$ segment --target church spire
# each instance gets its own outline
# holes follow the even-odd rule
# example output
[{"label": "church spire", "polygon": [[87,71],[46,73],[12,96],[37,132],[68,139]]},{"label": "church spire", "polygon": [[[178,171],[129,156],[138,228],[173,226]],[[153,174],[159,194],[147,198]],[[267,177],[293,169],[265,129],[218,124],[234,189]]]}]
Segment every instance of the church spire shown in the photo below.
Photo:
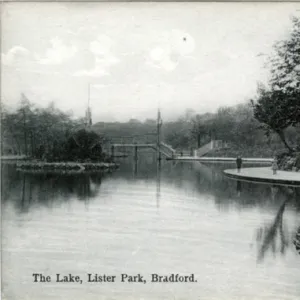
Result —
[{"label": "church spire", "polygon": [[86,110],[86,113],[85,118],[86,118],[85,122],[87,127],[90,127],[92,124],[92,117],[91,108],[88,106]]},{"label": "church spire", "polygon": [[90,128],[92,124],[92,114],[90,106],[90,83],[88,86],[88,100],[86,112],[85,117],[85,122],[86,128],[90,129]]}]

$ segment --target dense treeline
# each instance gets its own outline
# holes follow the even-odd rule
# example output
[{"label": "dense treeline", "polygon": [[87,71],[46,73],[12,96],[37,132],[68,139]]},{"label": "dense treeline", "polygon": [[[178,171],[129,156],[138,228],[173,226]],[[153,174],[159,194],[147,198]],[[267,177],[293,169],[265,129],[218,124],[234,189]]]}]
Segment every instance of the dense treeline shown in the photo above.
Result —
[{"label": "dense treeline", "polygon": [[69,114],[63,112],[56,108],[53,103],[46,108],[40,108],[35,106],[27,99],[25,95],[22,95],[20,105],[14,112],[10,112],[2,107],[1,118],[1,151],[2,155],[25,155],[34,158],[50,161],[77,161],[89,159],[96,160],[103,158],[101,143],[101,138],[96,132],[84,130],[84,119],[75,119]]},{"label": "dense treeline", "polygon": [[[195,113],[183,116],[177,120],[169,122],[164,122],[162,128],[163,141],[169,144],[177,150],[186,150],[195,149],[207,143],[212,139],[216,139],[226,141],[229,145],[231,150],[238,152],[243,152],[247,151],[247,155],[251,155],[251,151],[262,156],[270,156],[275,151],[284,150],[284,145],[276,134],[271,132],[267,137],[259,121],[254,116],[252,105],[249,103],[238,105],[234,107],[223,107],[218,109],[216,113],[208,113],[200,115]],[[155,136],[143,136],[149,133],[156,133],[156,124],[155,120],[148,120],[141,122],[130,120],[132,121],[121,123],[117,122],[113,123],[98,123],[93,126],[94,130],[100,134],[110,137],[132,136],[136,136],[135,140],[140,142],[149,141],[155,141]],[[294,127],[290,126],[285,132],[286,139],[291,145],[295,146],[300,144],[300,127]]]},{"label": "dense treeline", "polygon": [[[124,141],[133,140],[129,137],[135,136],[135,142],[156,142],[156,132],[157,128],[156,121],[149,119],[144,122],[133,120],[121,123],[117,122],[108,123],[102,122],[97,123],[92,127],[93,131],[88,133],[84,131],[84,119],[75,119],[50,105],[46,108],[37,108],[24,97],[20,106],[13,114],[2,110],[2,154],[22,154],[41,159],[52,160],[83,160],[87,157],[93,160],[99,157],[102,152],[102,147],[105,141],[114,140],[116,141],[125,136]],[[162,131],[162,140],[178,150],[188,150],[200,147],[213,139],[227,141],[230,149],[220,155],[235,155],[238,151],[248,156],[271,156],[274,151],[283,150],[285,146],[275,132],[269,132],[266,137],[265,130],[254,116],[254,112],[250,102],[232,107],[223,107],[218,109],[216,113],[196,114],[195,112],[184,115],[176,121],[163,122]],[[300,126],[289,126],[285,131],[285,138],[288,144],[297,147],[300,143]]]}]

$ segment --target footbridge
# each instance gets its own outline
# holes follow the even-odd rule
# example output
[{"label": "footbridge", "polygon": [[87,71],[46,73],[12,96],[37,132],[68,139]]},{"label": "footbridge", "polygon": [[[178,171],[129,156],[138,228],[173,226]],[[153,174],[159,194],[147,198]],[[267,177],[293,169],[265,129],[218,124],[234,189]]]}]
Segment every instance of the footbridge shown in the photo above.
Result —
[{"label": "footbridge", "polygon": [[112,156],[121,156],[124,154],[132,153],[131,152],[133,149],[136,153],[140,149],[150,149],[156,152],[160,155],[165,157],[171,159],[176,156],[176,150],[172,148],[172,146],[160,141],[159,142],[155,141],[155,134],[146,135],[140,136],[142,135],[138,135],[123,137],[115,137],[110,139],[109,143],[109,151]]},{"label": "footbridge", "polygon": [[191,158],[195,159],[200,158],[204,156],[209,152],[213,150],[220,149],[228,147],[227,144],[222,141],[218,140],[212,140],[208,143],[197,149],[192,149],[188,155],[182,151],[178,151],[171,146],[164,142],[161,133],[162,121],[160,111],[158,108],[157,121],[157,127],[155,132],[151,132],[145,133],[128,136],[110,137],[108,144],[109,151],[113,157],[120,156],[128,153],[127,151],[133,152],[132,151],[134,148],[135,158],[137,155],[138,149],[152,149],[157,152],[158,160],[161,160],[162,156],[168,159],[176,159],[185,157],[187,159]]},{"label": "footbridge", "polygon": [[132,153],[133,149],[137,155],[138,149],[151,149],[158,153],[158,157],[163,157],[169,160],[176,159],[196,159],[204,156],[211,151],[228,147],[226,143],[218,140],[213,140],[199,148],[190,150],[189,152],[177,150],[170,145],[164,142],[159,140],[156,133],[151,133],[151,134],[116,137],[110,139],[109,144],[109,151],[112,157],[121,156],[125,154]]}]

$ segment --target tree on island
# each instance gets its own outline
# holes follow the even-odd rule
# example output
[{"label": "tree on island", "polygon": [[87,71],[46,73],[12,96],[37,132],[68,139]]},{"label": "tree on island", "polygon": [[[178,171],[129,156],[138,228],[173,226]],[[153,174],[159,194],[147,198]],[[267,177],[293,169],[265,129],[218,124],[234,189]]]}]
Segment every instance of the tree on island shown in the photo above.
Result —
[{"label": "tree on island", "polygon": [[83,129],[80,129],[69,137],[64,146],[64,153],[65,159],[68,159],[69,161],[86,160],[99,160],[103,158],[102,148],[101,144],[103,140],[98,134],[92,131],[87,130]]},{"label": "tree on island", "polygon": [[251,100],[254,111],[254,116],[259,122],[263,123],[266,134],[269,135],[271,130],[278,134],[286,147],[291,152],[293,150],[286,140],[284,130],[291,126],[295,127],[300,124],[300,22],[299,18],[293,17],[292,20],[292,28],[291,33],[287,39],[275,43],[273,55],[269,59],[269,63],[271,74],[271,76],[268,89],[260,84],[258,88],[258,97],[256,101]]},{"label": "tree on island", "polygon": [[23,93],[18,107],[15,111],[11,112],[7,108],[1,110],[1,136],[5,143],[1,142],[1,154],[12,153],[24,154],[34,158],[49,161],[54,161],[99,160],[104,159],[104,155],[102,151],[102,144],[104,140],[101,136],[94,132],[89,130],[83,129],[84,125],[83,120],[71,118],[72,116],[61,111],[55,107],[54,103],[50,103],[48,107],[44,108],[40,108],[31,103]]}]

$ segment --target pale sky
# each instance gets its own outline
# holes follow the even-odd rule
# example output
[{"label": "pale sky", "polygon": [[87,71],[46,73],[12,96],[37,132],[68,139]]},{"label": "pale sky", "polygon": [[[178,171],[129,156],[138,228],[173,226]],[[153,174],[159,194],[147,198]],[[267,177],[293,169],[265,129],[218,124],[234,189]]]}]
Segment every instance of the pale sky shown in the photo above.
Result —
[{"label": "pale sky", "polygon": [[155,118],[157,107],[161,107],[163,118],[168,119],[177,117],[190,107],[199,113],[214,112],[219,106],[232,105],[245,102],[256,94],[256,81],[267,81],[268,72],[263,67],[266,58],[261,53],[270,54],[275,41],[284,38],[291,28],[290,15],[299,15],[300,3],[116,3],[53,3],[2,3],[2,37],[1,46],[2,70],[1,93],[3,102],[12,107],[18,103],[22,92],[32,101],[41,106],[46,106],[50,101],[54,101],[57,107],[66,111],[72,110],[75,116],[83,116],[87,104],[89,83],[91,84],[90,99],[94,122],[101,121],[125,121],[131,118],[143,120],[147,118]]}]

